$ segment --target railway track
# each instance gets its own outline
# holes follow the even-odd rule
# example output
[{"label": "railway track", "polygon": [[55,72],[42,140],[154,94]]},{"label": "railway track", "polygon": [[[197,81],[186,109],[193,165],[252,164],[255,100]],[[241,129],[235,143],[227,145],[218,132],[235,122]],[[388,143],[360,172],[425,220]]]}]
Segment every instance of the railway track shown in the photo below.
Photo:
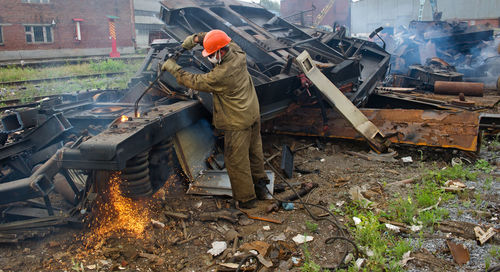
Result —
[{"label": "railway track", "polygon": [[35,84],[52,81],[61,81],[73,79],[79,79],[92,78],[106,76],[104,77],[109,77],[126,74],[125,73],[127,72],[113,72],[109,73],[100,73],[81,75],[75,75],[51,78],[37,79],[28,80],[16,81],[0,82],[0,85],[12,86],[16,85]]}]

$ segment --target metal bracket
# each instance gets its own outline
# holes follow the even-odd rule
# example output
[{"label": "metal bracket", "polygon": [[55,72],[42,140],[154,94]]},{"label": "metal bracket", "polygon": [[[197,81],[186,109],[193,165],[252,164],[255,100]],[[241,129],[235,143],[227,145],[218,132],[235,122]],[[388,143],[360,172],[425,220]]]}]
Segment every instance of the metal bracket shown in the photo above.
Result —
[{"label": "metal bracket", "polygon": [[387,151],[389,142],[376,126],[340,91],[317,67],[307,51],[303,51],[296,59],[298,65],[304,73],[315,85],[332,107],[336,109],[355,129],[359,133],[367,140],[370,145],[376,152],[383,153]]}]

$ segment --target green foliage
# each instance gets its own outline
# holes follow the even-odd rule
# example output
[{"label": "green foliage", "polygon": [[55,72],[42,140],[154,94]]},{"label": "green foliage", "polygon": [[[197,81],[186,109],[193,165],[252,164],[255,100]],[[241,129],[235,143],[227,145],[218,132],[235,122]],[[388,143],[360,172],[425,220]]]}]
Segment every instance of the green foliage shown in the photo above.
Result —
[{"label": "green foliage", "polygon": [[107,59],[107,60],[99,62],[94,62],[90,63],[90,66],[91,70],[97,73],[101,73],[118,72],[125,70],[126,66],[126,65],[123,61],[119,60],[117,60]]},{"label": "green foliage", "polygon": [[472,173],[469,169],[465,168],[461,165],[457,164],[457,165],[439,170],[432,170],[422,179],[425,181],[433,181],[440,185],[444,185],[445,182],[449,180],[454,180],[458,179],[463,180],[477,180],[477,173]]},{"label": "green foliage", "polygon": [[[141,63],[142,62],[134,62],[126,65],[119,61],[120,65],[110,64],[116,62],[114,60],[101,66],[96,66],[96,69],[103,69],[102,67],[107,66],[107,69],[117,69],[111,67],[117,67],[123,64],[126,68],[126,73],[122,75],[118,75],[111,77],[100,77],[80,79],[74,79],[63,81],[52,81],[40,83],[35,85],[31,84],[26,84],[23,89],[0,93],[0,100],[19,99],[23,102],[32,102],[34,97],[64,93],[70,93],[78,91],[93,89],[126,89],[130,79],[138,69]],[[79,70],[71,75],[86,74],[95,74],[96,72],[90,69],[91,64],[86,63],[86,64],[62,66],[58,67],[52,67],[37,69],[43,74],[54,72],[54,69],[60,69],[51,76],[62,75],[69,75],[59,71],[70,71]],[[11,90],[13,86],[4,86],[0,85],[0,88],[6,88],[7,90]],[[0,78],[3,76],[2,71],[4,70],[0,69]],[[33,78],[24,78],[27,79],[35,79]]]},{"label": "green foliage", "polygon": [[478,159],[480,160],[477,160],[474,166],[477,169],[482,171],[486,173],[491,173],[489,172],[493,171],[494,167],[488,163],[489,162],[483,159]]},{"label": "green foliage", "polygon": [[280,3],[278,1],[268,0],[261,0],[260,3],[261,6],[269,10],[278,11],[280,10]]},{"label": "green foliage", "polygon": [[130,64],[126,64],[121,60],[114,60],[108,59],[100,62],[96,61],[90,63],[70,64],[59,66],[49,66],[37,68],[25,67],[25,68],[10,66],[4,68],[0,68],[0,82],[19,81],[39,79],[81,75],[100,73],[121,72],[135,72],[141,63],[141,61],[135,61]]},{"label": "green foliage", "polygon": [[362,222],[351,229],[356,243],[364,248],[373,252],[373,256],[369,256],[365,269],[368,271],[390,271],[402,271],[399,262],[405,252],[412,250],[412,248],[409,241],[399,239],[387,232],[384,225],[380,223],[378,216],[370,212],[358,215]]},{"label": "green foliage", "polygon": [[444,202],[454,197],[452,194],[446,192],[430,179],[425,179],[422,183],[416,185],[414,190],[404,198],[400,196],[397,200],[390,201],[388,210],[382,214],[388,218],[394,220],[398,220],[410,225],[415,224],[414,219],[421,222],[425,226],[432,226],[445,218],[449,215],[449,211],[441,208],[434,208],[430,210],[419,212],[419,210],[434,206],[438,203],[438,201]]},{"label": "green foliage", "polygon": [[304,262],[302,268],[301,266],[301,271],[304,272],[321,272],[321,266],[317,264],[312,260],[311,255],[308,248],[307,243],[304,243],[303,249],[304,255]]},{"label": "green foliage", "polygon": [[313,233],[317,232],[318,228],[318,224],[313,222],[307,221],[304,223],[306,224],[306,228],[312,233]]},{"label": "green foliage", "polygon": [[492,246],[489,250],[489,252],[490,256],[494,258],[498,261],[500,261],[500,246],[497,246],[496,245]]}]

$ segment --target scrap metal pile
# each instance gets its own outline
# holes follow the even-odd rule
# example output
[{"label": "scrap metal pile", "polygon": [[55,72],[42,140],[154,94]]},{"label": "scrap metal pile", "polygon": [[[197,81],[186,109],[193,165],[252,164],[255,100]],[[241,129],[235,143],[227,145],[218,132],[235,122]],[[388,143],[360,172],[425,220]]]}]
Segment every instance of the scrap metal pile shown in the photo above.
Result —
[{"label": "scrap metal pile", "polygon": [[[122,193],[132,198],[150,197],[180,168],[189,182],[203,184],[203,180],[220,181],[221,185],[216,188],[190,187],[191,193],[227,194],[231,191],[223,188],[227,180],[220,148],[210,123],[211,95],[187,89],[177,84],[172,74],[164,73],[159,81],[155,81],[162,63],[174,53],[186,36],[215,28],[225,31],[247,54],[248,69],[253,79],[259,99],[264,132],[366,140],[372,148],[380,152],[386,151],[388,142],[403,144],[435,146],[477,152],[480,128],[497,129],[498,115],[489,115],[483,118],[479,112],[455,111],[466,106],[441,103],[437,100],[402,97],[392,91],[384,96],[384,89],[377,89],[389,70],[390,54],[373,42],[347,37],[343,31],[334,33],[304,31],[257,5],[230,0],[162,1],[161,18],[165,23],[165,31],[171,38],[154,42],[141,68],[131,82],[128,91],[96,91],[47,99],[23,108],[19,106],[8,107],[2,118],[2,132],[0,193],[3,221],[24,220],[0,225],[0,241],[11,242],[29,237],[45,235],[51,226],[72,221],[81,223],[81,217],[91,212],[91,203],[113,173],[120,172]],[[201,56],[201,48],[180,56],[178,62],[186,71],[203,74],[211,69],[211,64]],[[59,204],[54,192],[64,197],[72,205]],[[378,103],[383,109],[356,109]],[[134,114],[134,102],[139,102],[139,115]],[[142,98],[143,94],[153,80],[152,89]]]},{"label": "scrap metal pile", "polygon": [[402,29],[392,37],[388,37],[390,50],[393,55],[391,62],[392,75],[392,85],[400,87],[415,87],[419,89],[432,91],[436,81],[447,81],[460,82],[464,81],[479,82],[489,85],[496,85],[498,79],[500,59],[498,48],[500,40],[495,38],[493,29],[486,26],[469,26],[467,22],[429,21],[412,21],[407,29]]}]

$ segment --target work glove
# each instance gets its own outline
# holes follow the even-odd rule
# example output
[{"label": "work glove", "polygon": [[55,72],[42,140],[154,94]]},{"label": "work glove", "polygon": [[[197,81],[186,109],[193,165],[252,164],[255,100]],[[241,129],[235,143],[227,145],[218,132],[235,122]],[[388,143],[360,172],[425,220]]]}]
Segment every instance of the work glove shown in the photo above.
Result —
[{"label": "work glove", "polygon": [[187,50],[190,50],[194,48],[197,44],[198,43],[195,43],[194,39],[196,35],[197,34],[194,34],[187,37],[182,44],[182,47]]},{"label": "work glove", "polygon": [[170,74],[175,75],[176,72],[182,68],[182,67],[175,62],[176,61],[172,59],[168,59],[167,62],[166,60],[162,66],[162,70],[164,71],[168,71]]}]

